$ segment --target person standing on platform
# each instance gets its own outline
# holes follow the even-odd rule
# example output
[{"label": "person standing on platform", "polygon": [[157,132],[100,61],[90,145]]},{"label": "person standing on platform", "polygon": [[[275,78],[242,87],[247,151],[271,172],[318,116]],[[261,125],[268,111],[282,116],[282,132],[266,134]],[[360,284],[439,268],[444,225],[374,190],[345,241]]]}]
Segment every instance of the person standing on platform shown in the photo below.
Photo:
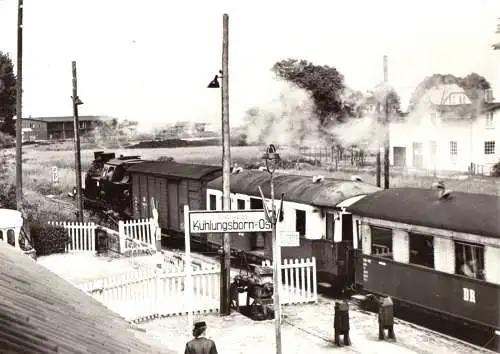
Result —
[{"label": "person standing on platform", "polygon": [[186,345],[184,354],[218,354],[215,343],[214,341],[205,337],[206,333],[207,326],[205,322],[198,322],[194,324],[193,332],[194,339],[188,342]]},{"label": "person standing on platform", "polygon": [[385,297],[381,302],[379,306],[378,318],[379,328],[379,339],[384,341],[385,337],[385,329],[389,330],[388,331],[388,337],[393,340],[395,340],[394,327],[393,329],[394,324],[394,320],[393,303],[391,297]]}]

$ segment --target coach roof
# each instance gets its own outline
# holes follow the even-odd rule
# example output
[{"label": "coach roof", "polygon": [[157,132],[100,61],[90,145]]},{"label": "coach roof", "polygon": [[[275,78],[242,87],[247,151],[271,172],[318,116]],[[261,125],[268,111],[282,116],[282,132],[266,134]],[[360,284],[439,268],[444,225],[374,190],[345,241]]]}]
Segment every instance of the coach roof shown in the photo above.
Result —
[{"label": "coach roof", "polygon": [[223,171],[221,166],[194,164],[187,164],[170,161],[146,161],[146,162],[129,167],[128,171],[132,173],[152,175],[164,177],[186,178],[193,179],[199,179],[218,171]]},{"label": "coach roof", "polygon": [[57,275],[35,262],[30,258],[9,245],[0,242],[0,346],[2,352],[17,353],[124,353],[128,352],[141,353],[172,353],[159,343],[132,329],[130,324],[96,300]]},{"label": "coach roof", "polygon": [[[273,178],[275,190],[275,198],[280,198],[282,193],[285,193],[284,200],[294,202],[311,205],[329,207],[333,207],[340,202],[351,197],[374,192],[380,189],[366,183],[326,178],[319,182],[313,183],[312,176],[303,176],[287,174],[275,174]],[[260,186],[266,198],[270,198],[270,176],[267,172],[252,170],[247,170],[236,174],[232,174],[230,181],[231,192],[241,194],[260,197],[258,186]],[[222,190],[222,176],[208,183],[207,187],[211,189]]]},{"label": "coach roof", "polygon": [[500,212],[500,200],[499,196],[458,192],[452,192],[450,197],[445,199],[439,199],[436,189],[400,188],[379,191],[366,197],[347,208],[353,214],[374,218],[453,231],[500,238],[500,223],[498,219]]}]

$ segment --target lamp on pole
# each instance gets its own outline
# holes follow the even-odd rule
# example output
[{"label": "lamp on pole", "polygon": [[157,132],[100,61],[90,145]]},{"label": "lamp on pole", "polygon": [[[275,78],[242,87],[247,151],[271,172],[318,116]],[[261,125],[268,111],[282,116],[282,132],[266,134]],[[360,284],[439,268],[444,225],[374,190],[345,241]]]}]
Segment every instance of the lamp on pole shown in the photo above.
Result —
[{"label": "lamp on pole", "polygon": [[81,163],[80,148],[79,127],[78,106],[83,104],[82,100],[78,97],[77,92],[77,79],[76,62],[72,60],[72,73],[73,95],[71,96],[73,107],[74,129],[75,155],[76,178],[77,190],[77,219],[79,222],[83,222],[83,202],[82,198],[81,175]]},{"label": "lamp on pole", "polygon": [[[214,79],[209,83],[208,88],[221,88],[221,98],[222,104],[221,108],[222,122],[222,151],[223,173],[222,179],[223,183],[223,210],[231,210],[230,187],[230,176],[231,172],[230,167],[231,158],[230,153],[230,138],[229,115],[228,65],[229,43],[229,33],[228,28],[229,16],[224,13],[223,18],[222,64],[222,70],[218,71],[220,75],[215,75]],[[230,242],[230,233],[224,233],[223,240],[223,252],[221,260],[220,305],[220,311],[221,315],[230,315],[230,255],[231,251]],[[222,78],[222,85],[219,85],[218,78]]]},{"label": "lamp on pole", "polygon": [[272,227],[273,262],[274,269],[273,271],[274,275],[273,279],[274,287],[273,291],[274,295],[274,309],[275,325],[276,347],[276,353],[281,354],[281,311],[279,294],[281,286],[281,249],[278,241],[276,228],[277,220],[276,210],[274,200],[274,183],[273,176],[278,164],[280,157],[276,150],[275,146],[272,144],[268,146],[266,153],[263,156],[267,170],[270,175],[271,197],[271,215],[266,214],[270,220]]}]

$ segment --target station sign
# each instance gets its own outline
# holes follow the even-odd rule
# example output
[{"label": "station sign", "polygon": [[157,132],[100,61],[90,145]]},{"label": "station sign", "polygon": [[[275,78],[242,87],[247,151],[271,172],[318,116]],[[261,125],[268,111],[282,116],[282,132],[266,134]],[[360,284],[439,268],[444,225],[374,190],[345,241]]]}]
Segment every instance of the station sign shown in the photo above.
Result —
[{"label": "station sign", "polygon": [[266,219],[264,210],[236,210],[234,211],[189,211],[189,227],[190,233],[234,233],[257,232],[272,232],[272,224]]},{"label": "station sign", "polygon": [[279,241],[280,247],[299,247],[300,245],[300,241],[299,232],[293,231],[281,231],[280,234]]}]

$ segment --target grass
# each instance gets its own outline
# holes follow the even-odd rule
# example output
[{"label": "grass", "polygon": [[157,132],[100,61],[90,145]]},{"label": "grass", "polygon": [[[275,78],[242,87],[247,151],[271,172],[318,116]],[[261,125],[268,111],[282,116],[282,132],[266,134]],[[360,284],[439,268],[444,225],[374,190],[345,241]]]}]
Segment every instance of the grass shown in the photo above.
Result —
[{"label": "grass", "polygon": [[[43,214],[49,214],[54,218],[62,220],[74,220],[74,208],[69,207],[75,203],[68,199],[69,204],[62,204],[45,197],[51,194],[61,198],[67,195],[75,185],[74,154],[70,143],[56,145],[31,145],[23,146],[23,190],[25,198],[31,209]],[[222,150],[220,146],[206,146],[202,147],[145,149],[128,149],[122,148],[108,149],[100,147],[91,149],[83,148],[81,152],[82,171],[85,172],[93,159],[93,152],[97,150],[113,151],[118,155],[139,155],[143,158],[155,160],[164,157],[172,157],[178,162],[210,164],[221,164]],[[438,179],[445,181],[447,188],[458,191],[481,193],[495,195],[500,195],[500,178],[462,176],[460,179],[456,177]],[[282,170],[281,172],[306,175],[321,175],[328,177],[343,179],[348,179],[354,174],[359,176],[367,183],[376,184],[374,169],[367,168],[362,170],[354,169],[350,171],[334,171],[331,166],[312,166],[306,163],[294,164],[297,168]],[[262,165],[262,158],[263,148],[254,146],[231,147],[231,156],[233,164],[244,166],[249,164]],[[413,187],[428,188],[439,178],[406,173],[404,174],[392,172],[390,180],[390,187],[397,187],[409,186]],[[15,183],[15,150],[11,148],[2,150],[8,162],[6,178],[2,183]],[[58,168],[59,176],[59,183],[53,183],[51,169],[54,165]],[[279,149],[282,157],[292,156],[293,152],[285,149]]]}]

